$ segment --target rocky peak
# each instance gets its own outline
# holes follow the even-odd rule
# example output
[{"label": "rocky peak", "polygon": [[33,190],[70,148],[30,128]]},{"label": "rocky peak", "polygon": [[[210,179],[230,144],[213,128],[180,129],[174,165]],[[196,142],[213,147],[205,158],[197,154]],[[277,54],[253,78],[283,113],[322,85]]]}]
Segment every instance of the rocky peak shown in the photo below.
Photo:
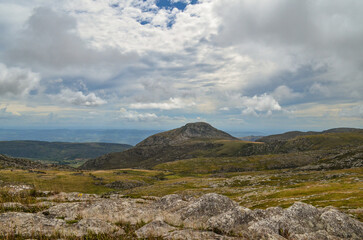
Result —
[{"label": "rocky peak", "polygon": [[227,133],[217,129],[213,127],[209,124],[204,122],[197,122],[195,123],[189,123],[182,127],[150,136],[146,139],[138,144],[136,146],[144,146],[167,145],[174,145],[179,144],[187,140],[201,138],[216,139],[237,140],[236,138]]}]

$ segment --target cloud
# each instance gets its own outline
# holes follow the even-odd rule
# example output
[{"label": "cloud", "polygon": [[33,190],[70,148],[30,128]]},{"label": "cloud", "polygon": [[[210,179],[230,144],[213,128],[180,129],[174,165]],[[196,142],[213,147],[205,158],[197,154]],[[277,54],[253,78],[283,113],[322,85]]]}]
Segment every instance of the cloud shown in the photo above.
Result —
[{"label": "cloud", "polygon": [[261,113],[265,113],[268,115],[272,114],[273,111],[280,111],[283,109],[282,108],[279,104],[272,96],[265,93],[265,94],[258,96],[256,95],[251,98],[245,96],[241,97],[241,100],[240,105],[243,110],[242,109],[242,114],[245,115],[253,115],[257,116]]},{"label": "cloud", "polygon": [[101,98],[96,96],[95,93],[90,93],[86,95],[83,92],[79,91],[75,91],[68,89],[62,89],[60,93],[51,97],[56,100],[59,101],[75,105],[82,106],[93,107],[105,104],[107,103],[107,101]]},{"label": "cloud", "polygon": [[280,103],[283,102],[287,102],[298,98],[302,98],[304,94],[295,92],[292,89],[284,85],[281,85],[275,89],[271,95],[272,95],[274,99]]},{"label": "cloud", "polygon": [[339,114],[339,116],[349,118],[362,118],[363,120],[363,105],[360,105],[356,106],[349,108],[342,109]]},{"label": "cloud", "polygon": [[327,97],[331,96],[331,93],[328,87],[323,85],[319,83],[314,83],[309,89],[309,91],[311,94],[320,96]]},{"label": "cloud", "polygon": [[8,94],[15,95],[24,95],[28,94],[32,90],[38,89],[40,79],[40,75],[37,73],[35,73],[28,69],[13,67],[8,68],[5,64],[0,63],[0,95],[4,95]]},{"label": "cloud", "polygon": [[134,109],[156,109],[165,110],[182,109],[188,107],[193,106],[196,104],[193,102],[188,102],[182,99],[178,98],[170,98],[167,102],[153,103],[135,103],[131,104],[129,108]]},{"label": "cloud", "polygon": [[5,59],[13,63],[25,65],[47,72],[49,74],[53,73],[80,74],[86,75],[89,78],[103,77],[112,75],[106,71],[118,72],[122,65],[126,65],[137,58],[137,54],[128,52],[122,53],[119,49],[109,46],[99,49],[96,48],[80,37],[77,27],[77,20],[73,17],[64,13],[55,11],[47,7],[40,7],[34,9],[33,13],[26,22],[26,27],[13,44],[9,47],[5,53]]},{"label": "cloud", "polygon": [[[177,122],[176,113],[184,116],[189,120],[200,115],[208,121],[241,118],[241,111],[251,123],[262,126],[263,118],[259,118],[259,124],[251,119],[272,114],[279,119],[288,108],[307,113],[310,109],[301,106],[321,105],[319,112],[328,105],[340,110],[339,103],[354,104],[362,101],[363,83],[363,49],[360,45],[363,41],[363,2],[358,0],[327,0],[311,1],[289,0],[205,0],[201,1],[171,0],[168,5],[154,0],[70,1],[21,0],[17,1],[3,1],[0,19],[0,61],[6,65],[8,70],[16,67],[22,71],[39,75],[38,84],[29,77],[22,81],[1,80],[0,93],[6,103],[10,99],[20,105],[50,105],[48,101],[53,99],[51,108],[64,108],[65,102],[67,110],[59,114],[59,119],[67,119],[73,123],[83,118],[78,106],[104,106],[94,111],[100,113],[92,115],[100,126],[109,115],[104,112],[119,112],[120,105],[126,107],[123,119],[136,122],[124,126],[142,126],[147,119],[155,119],[152,124]],[[116,120],[116,127],[122,116]],[[162,116],[160,110],[167,112]],[[63,79],[59,83],[54,79]]]},{"label": "cloud", "polygon": [[137,122],[142,121],[140,122],[147,121],[153,121],[159,118],[158,117],[155,113],[140,113],[136,111],[130,111],[124,108],[121,108],[119,117],[122,119],[124,119],[130,121],[135,121]]},{"label": "cloud", "polygon": [[0,119],[10,119],[20,115],[21,114],[16,115],[12,113],[7,111],[7,107],[2,107],[4,108],[0,108]]}]

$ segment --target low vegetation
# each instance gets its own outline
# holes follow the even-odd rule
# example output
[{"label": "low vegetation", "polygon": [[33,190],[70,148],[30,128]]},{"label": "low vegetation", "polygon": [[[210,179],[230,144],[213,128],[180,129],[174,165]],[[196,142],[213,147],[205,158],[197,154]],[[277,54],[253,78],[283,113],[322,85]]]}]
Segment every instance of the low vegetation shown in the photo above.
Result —
[{"label": "low vegetation", "polygon": [[[0,181],[27,184],[43,191],[92,193],[103,194],[107,197],[107,193],[118,191],[126,197],[159,196],[176,193],[197,196],[205,193],[214,192],[228,196],[243,206],[251,208],[265,208],[275,206],[286,207],[297,201],[302,201],[318,207],[334,206],[353,215],[361,220],[363,219],[363,168],[344,169],[324,171],[301,171],[290,169],[283,170],[237,171],[229,172],[215,171],[216,167],[210,163],[195,166],[196,171],[186,172],[183,165],[170,167],[169,171],[163,170],[145,170],[128,169],[75,172],[48,170],[43,174],[21,170],[0,170]],[[1,195],[0,202],[20,202],[26,204],[34,203],[35,199],[30,192],[27,194],[10,196],[6,194]],[[107,187],[112,182],[140,182],[144,184],[124,189],[115,189]],[[206,171],[200,171],[204,167]]]}]

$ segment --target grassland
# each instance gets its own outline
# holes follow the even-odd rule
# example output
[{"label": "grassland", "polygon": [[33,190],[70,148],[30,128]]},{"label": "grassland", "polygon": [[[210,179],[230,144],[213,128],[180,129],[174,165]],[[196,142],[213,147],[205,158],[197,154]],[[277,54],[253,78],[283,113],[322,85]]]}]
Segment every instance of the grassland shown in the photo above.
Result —
[{"label": "grassland", "polygon": [[[363,221],[363,168],[358,168],[324,171],[269,170],[234,172],[221,172],[213,173],[212,168],[207,171],[195,171],[187,174],[175,168],[167,170],[158,170],[142,170],[128,169],[76,172],[45,170],[39,173],[22,170],[0,170],[0,179],[4,183],[20,183],[34,186],[36,190],[105,194],[116,191],[120,192],[127,197],[160,196],[176,193],[197,196],[210,192],[214,192],[226,195],[238,202],[243,206],[251,208],[265,208],[275,206],[287,207],[296,201],[302,201],[318,207],[334,206],[353,215]],[[105,185],[117,181],[133,181],[144,182],[142,186],[123,190],[110,188]],[[201,165],[196,167],[202,169]]]}]

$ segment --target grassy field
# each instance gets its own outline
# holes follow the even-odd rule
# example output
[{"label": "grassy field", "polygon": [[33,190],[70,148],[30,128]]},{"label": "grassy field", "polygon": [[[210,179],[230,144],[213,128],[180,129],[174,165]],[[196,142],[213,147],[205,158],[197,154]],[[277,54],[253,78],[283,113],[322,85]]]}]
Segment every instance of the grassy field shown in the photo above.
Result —
[{"label": "grassy field", "polygon": [[[213,167],[206,171],[202,171],[203,167],[209,168],[202,164],[195,166],[196,171],[187,173],[171,167],[168,171],[159,167],[158,170],[142,170],[128,169],[93,171],[74,172],[49,170],[36,172],[32,172],[25,170],[0,170],[0,179],[3,183],[20,183],[32,185],[38,190],[46,191],[95,193],[100,194],[116,191],[121,192],[126,197],[159,196],[175,193],[197,196],[210,192],[215,192],[228,196],[242,205],[251,208],[265,208],[275,206],[287,207],[296,201],[302,201],[318,207],[333,206],[351,214],[363,221],[363,168],[323,171],[268,170],[237,172],[221,172],[213,173]],[[143,182],[142,186],[122,190],[110,188],[105,185],[116,181],[125,182]]]}]

